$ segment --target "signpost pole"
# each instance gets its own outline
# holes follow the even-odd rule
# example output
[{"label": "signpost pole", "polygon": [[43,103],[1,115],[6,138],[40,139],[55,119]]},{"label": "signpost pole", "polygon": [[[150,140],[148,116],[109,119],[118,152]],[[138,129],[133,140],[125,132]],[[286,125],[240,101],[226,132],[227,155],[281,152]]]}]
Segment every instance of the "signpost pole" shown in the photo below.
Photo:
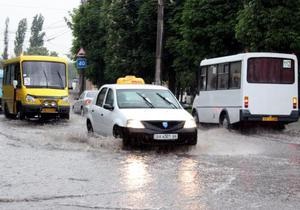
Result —
[{"label": "signpost pole", "polygon": [[81,48],[77,54],[76,57],[77,58],[76,61],[77,69],[79,69],[79,83],[80,87],[79,92],[79,96],[84,91],[86,87],[85,76],[85,72],[84,70],[87,66],[86,54],[83,48]]}]

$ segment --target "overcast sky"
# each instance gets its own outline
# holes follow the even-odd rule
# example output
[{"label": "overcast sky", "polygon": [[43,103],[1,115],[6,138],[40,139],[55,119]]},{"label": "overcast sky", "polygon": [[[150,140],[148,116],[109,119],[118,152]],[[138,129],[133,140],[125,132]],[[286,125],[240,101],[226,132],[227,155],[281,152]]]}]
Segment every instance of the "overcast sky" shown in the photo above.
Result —
[{"label": "overcast sky", "polygon": [[0,0],[0,55],[4,54],[3,53],[5,21],[8,16],[9,18],[9,52],[8,50],[9,57],[14,57],[14,44],[15,36],[18,26],[19,21],[24,18],[27,18],[28,27],[25,40],[23,49],[26,50],[29,45],[30,31],[31,25],[33,18],[36,14],[41,14],[44,16],[44,20],[43,31],[46,33],[44,45],[50,51],[54,51],[58,52],[60,56],[64,56],[70,52],[71,45],[72,41],[72,35],[71,31],[67,26],[64,20],[64,17],[70,18],[68,12],[73,10],[73,8],[78,8],[81,0]]}]

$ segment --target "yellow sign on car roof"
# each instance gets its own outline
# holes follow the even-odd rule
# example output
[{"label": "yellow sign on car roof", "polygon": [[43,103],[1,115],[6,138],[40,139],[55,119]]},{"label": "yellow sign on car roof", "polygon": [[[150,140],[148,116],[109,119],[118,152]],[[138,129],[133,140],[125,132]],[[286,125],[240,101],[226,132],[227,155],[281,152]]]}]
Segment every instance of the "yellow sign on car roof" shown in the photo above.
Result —
[{"label": "yellow sign on car roof", "polygon": [[130,75],[123,77],[117,79],[117,84],[145,84],[144,80],[141,78],[140,78]]}]

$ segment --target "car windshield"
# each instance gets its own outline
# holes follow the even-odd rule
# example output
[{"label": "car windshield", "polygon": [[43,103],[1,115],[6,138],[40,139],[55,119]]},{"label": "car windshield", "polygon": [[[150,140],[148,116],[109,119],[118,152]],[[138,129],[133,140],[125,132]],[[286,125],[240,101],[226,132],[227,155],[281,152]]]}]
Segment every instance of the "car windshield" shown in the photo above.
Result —
[{"label": "car windshield", "polygon": [[169,90],[167,90],[161,89],[163,90],[155,89],[120,89],[116,91],[117,95],[117,100],[119,108],[148,108],[152,109],[154,108],[177,109],[181,108],[177,100]]},{"label": "car windshield", "polygon": [[25,61],[27,62],[23,62],[23,82],[24,86],[28,87],[39,88],[53,88],[64,89],[66,86],[66,68],[65,64],[61,63],[54,62],[38,61]]}]

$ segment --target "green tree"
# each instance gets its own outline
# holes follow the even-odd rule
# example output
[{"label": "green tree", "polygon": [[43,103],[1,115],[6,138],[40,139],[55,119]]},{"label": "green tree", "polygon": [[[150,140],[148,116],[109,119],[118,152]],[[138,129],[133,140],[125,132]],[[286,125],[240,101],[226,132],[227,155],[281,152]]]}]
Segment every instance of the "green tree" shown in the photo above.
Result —
[{"label": "green tree", "polygon": [[58,57],[58,53],[54,51],[51,51],[49,55],[52,56]]},{"label": "green tree", "polygon": [[95,84],[99,86],[106,82],[104,76],[105,63],[104,60],[104,53],[106,48],[105,35],[106,37],[105,19],[107,16],[108,11],[105,9],[107,4],[111,1],[102,0],[104,1],[88,1],[83,4],[81,4],[79,8],[74,10],[71,14],[71,21],[67,22],[72,31],[74,39],[73,41],[72,52],[75,56],[81,47],[85,48],[88,66],[85,70],[85,75]]},{"label": "green tree", "polygon": [[237,22],[237,14],[242,6],[242,0],[233,1],[227,0],[186,0],[181,2],[179,1],[175,9],[175,15],[171,18],[169,23],[173,33],[167,37],[167,45],[174,58],[172,66],[175,68],[177,80],[177,86],[181,86],[183,88],[189,87],[191,84],[195,84],[195,73],[198,68],[200,61],[205,58],[228,55],[242,51],[242,47],[235,37],[235,31],[234,29]]},{"label": "green tree", "polygon": [[26,54],[30,54],[31,55],[35,54],[40,55],[48,55],[49,53],[47,49],[47,48],[44,47],[44,40],[45,32],[42,32],[44,20],[44,18],[41,14],[39,15],[34,16],[31,28],[31,36],[29,41],[30,43],[29,49],[28,47]]},{"label": "green tree", "polygon": [[293,52],[299,54],[300,52],[300,30],[299,32],[300,24],[300,0],[271,0],[267,1],[263,0],[245,0],[244,7],[239,13],[238,18],[238,22],[235,28],[236,30],[236,37],[244,46],[247,51],[268,51],[285,52],[289,53]]},{"label": "green tree", "polygon": [[154,73],[156,26],[156,16],[155,7],[152,0],[147,0],[142,2],[137,0],[127,1],[124,0],[120,1],[115,1],[109,5],[109,9],[110,13],[107,19],[107,27],[106,42],[107,46],[105,54],[105,60],[106,64],[105,75],[108,80],[114,83],[118,77],[132,74],[143,78],[148,82],[152,82]]},{"label": "green tree", "polygon": [[3,59],[7,59],[8,57],[8,41],[9,43],[8,34],[9,18],[7,17],[5,21],[5,25],[4,38],[4,50],[2,55]]},{"label": "green tree", "polygon": [[18,29],[16,33],[16,37],[14,43],[15,46],[14,51],[15,55],[18,56],[22,53],[23,49],[23,46],[26,33],[27,27],[27,19],[25,18],[23,19],[19,22]]}]

